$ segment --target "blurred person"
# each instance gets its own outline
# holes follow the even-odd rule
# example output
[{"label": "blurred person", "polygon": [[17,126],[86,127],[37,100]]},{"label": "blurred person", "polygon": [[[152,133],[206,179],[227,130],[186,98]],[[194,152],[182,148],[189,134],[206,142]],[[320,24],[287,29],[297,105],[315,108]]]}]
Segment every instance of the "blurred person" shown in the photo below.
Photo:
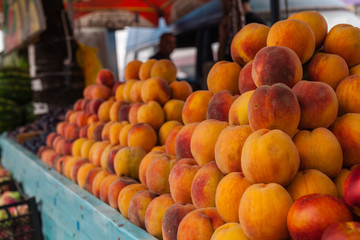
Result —
[{"label": "blurred person", "polygon": [[158,52],[154,55],[149,58],[151,58],[159,60],[160,59],[167,59],[171,60],[170,55],[176,47],[176,38],[174,34],[170,33],[165,33],[161,35],[160,40]]}]

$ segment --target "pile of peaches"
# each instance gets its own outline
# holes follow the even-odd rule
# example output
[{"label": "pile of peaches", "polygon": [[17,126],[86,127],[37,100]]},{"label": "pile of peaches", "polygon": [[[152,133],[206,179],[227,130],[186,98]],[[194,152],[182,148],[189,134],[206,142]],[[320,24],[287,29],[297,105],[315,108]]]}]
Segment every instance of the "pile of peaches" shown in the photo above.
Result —
[{"label": "pile of peaches", "polygon": [[83,99],[79,99],[66,115],[65,121],[58,124],[57,131],[48,135],[47,144],[40,149],[38,155],[47,164],[121,213],[133,223],[159,239],[217,240],[222,239],[323,239],[360,239],[360,151],[360,29],[347,24],[339,24],[328,30],[327,22],[319,12],[307,11],[294,14],[270,27],[255,23],[246,25],[233,38],[231,48],[233,62],[221,61],[214,64],[207,76],[208,90],[193,91],[186,81],[176,81],[176,67],[171,61],[151,59],[143,63],[137,60],[130,62],[125,68],[125,82],[116,82],[112,73],[105,69],[100,71],[95,84],[85,88]]}]

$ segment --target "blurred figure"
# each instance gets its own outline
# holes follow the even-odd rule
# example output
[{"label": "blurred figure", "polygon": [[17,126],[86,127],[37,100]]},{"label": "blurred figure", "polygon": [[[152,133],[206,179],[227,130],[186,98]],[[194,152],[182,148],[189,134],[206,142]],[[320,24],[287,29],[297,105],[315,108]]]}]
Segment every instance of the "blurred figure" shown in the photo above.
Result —
[{"label": "blurred figure", "polygon": [[171,60],[170,57],[170,55],[176,47],[176,38],[174,34],[170,33],[165,33],[161,35],[160,40],[158,52],[154,55],[149,58],[151,58],[159,60],[160,59],[167,59]]}]

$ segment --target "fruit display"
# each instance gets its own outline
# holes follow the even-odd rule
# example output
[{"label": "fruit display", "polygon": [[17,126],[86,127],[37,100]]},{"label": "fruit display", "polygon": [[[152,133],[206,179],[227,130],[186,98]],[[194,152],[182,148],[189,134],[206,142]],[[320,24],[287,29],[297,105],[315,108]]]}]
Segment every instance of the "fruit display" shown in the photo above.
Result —
[{"label": "fruit display", "polygon": [[[270,27],[255,23],[248,24],[234,36],[231,46],[233,62],[221,61],[212,66],[207,78],[208,90],[193,91],[187,82],[175,80],[176,66],[169,60],[130,61],[125,70],[125,82],[117,82],[113,74],[107,69],[100,70],[95,84],[85,87],[82,97],[66,112],[64,120],[58,123],[55,130],[46,136],[46,143],[36,152],[42,161],[118,211],[131,222],[159,239],[199,240],[234,239],[331,239],[332,235],[359,237],[360,198],[359,194],[360,158],[360,111],[359,107],[360,77],[360,29],[347,24],[335,25],[329,32],[324,17],[316,12],[298,12]],[[348,41],[340,41],[345,36]]]}]

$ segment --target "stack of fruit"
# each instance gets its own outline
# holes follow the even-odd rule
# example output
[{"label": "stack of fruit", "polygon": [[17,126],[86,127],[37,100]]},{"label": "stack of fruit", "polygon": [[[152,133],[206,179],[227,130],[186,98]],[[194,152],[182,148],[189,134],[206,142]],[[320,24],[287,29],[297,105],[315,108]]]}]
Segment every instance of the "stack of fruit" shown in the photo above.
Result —
[{"label": "stack of fruit", "polygon": [[126,83],[114,84],[114,76],[108,70],[101,70],[96,84],[85,89],[84,98],[76,102],[73,110],[67,113],[66,120],[57,126],[57,131],[48,135],[47,146],[40,148],[39,155],[42,160],[119,211],[133,223],[145,229],[152,235],[160,239],[299,239],[330,239],[336,235],[359,237],[359,222],[352,222],[359,217],[360,133],[360,29],[347,24],[336,25],[328,32],[326,20],[318,12],[300,12],[274,24],[271,28],[256,23],[245,26],[233,39],[231,49],[234,62],[220,61],[213,66],[207,77],[208,89],[191,93],[188,83],[175,81],[176,69],[169,60],[150,60],[144,63],[134,60],[127,65],[125,72]]}]

